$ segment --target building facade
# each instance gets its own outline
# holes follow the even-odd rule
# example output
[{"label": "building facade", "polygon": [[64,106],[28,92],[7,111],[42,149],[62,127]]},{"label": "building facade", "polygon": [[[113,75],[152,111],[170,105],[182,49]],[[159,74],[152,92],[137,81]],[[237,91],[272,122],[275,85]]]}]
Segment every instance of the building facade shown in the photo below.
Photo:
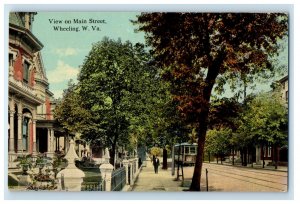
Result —
[{"label": "building facade", "polygon": [[288,76],[286,76],[284,77],[279,80],[281,91],[282,97],[281,95],[282,99],[286,102],[287,105],[288,103],[288,97],[289,99],[288,94],[289,94],[288,89]]},{"label": "building facade", "polygon": [[12,12],[9,16],[9,67],[9,85],[8,83],[9,97],[8,116],[9,130],[8,135],[9,167],[14,167],[14,161],[18,155],[25,154],[30,154],[35,155],[40,152],[45,153],[50,156],[62,146],[66,146],[67,140],[56,125],[52,112],[57,102],[53,99],[53,94],[49,89],[49,85],[42,59],[41,52],[43,45],[34,35],[31,31],[33,19],[36,13],[30,12]]},{"label": "building facade", "polygon": [[[287,166],[288,164],[288,145],[279,146],[277,145],[272,145],[270,142],[268,145],[264,146],[257,146],[256,149],[256,163],[261,164],[264,160],[266,165],[270,163],[273,163],[277,158],[278,162],[278,165]],[[278,80],[278,81],[281,97],[287,108],[288,108],[288,75]]]}]

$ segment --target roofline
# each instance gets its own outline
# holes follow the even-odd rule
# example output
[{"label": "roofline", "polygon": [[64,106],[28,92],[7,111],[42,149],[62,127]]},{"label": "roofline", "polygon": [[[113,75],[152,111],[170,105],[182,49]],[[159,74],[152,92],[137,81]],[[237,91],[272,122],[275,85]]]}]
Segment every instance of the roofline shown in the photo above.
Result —
[{"label": "roofline", "polygon": [[285,76],[277,81],[279,81],[281,83],[285,81],[288,80],[289,77],[287,76],[289,75]]},{"label": "roofline", "polygon": [[182,143],[178,144],[178,143],[173,146],[180,146],[184,145],[189,146],[195,146],[198,144],[196,143],[191,143],[193,144],[186,142],[184,143]]},{"label": "roofline", "polygon": [[13,29],[24,34],[28,35],[33,42],[37,45],[38,50],[41,50],[44,46],[32,33],[31,31],[27,29],[17,25],[10,23],[9,24],[9,28],[12,29]]},{"label": "roofline", "polygon": [[46,93],[47,93],[51,96],[55,95],[48,89],[46,89]]}]

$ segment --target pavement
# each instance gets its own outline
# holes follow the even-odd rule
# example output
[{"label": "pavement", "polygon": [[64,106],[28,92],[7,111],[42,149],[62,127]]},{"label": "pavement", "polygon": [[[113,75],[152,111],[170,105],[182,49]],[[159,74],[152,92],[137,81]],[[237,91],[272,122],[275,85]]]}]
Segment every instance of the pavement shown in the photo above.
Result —
[{"label": "pavement", "polygon": [[[253,167],[250,165],[246,167],[237,165],[233,167],[228,163],[223,162],[223,164],[214,162],[208,163],[203,163],[201,182],[201,191],[206,191],[205,168],[211,168],[215,169],[224,168],[226,169],[227,174],[234,171],[240,172],[245,172],[241,178],[231,178],[227,175],[219,176],[215,174],[210,170],[210,184],[209,191],[235,191],[237,192],[242,191],[246,192],[269,191],[283,191],[287,188],[287,184],[284,184],[284,186],[277,189],[277,186],[272,186],[274,182],[280,182],[276,180],[268,181],[263,180],[263,178],[259,178],[262,173],[263,177],[264,177],[274,171],[274,174],[280,174],[282,178],[281,179],[283,183],[287,182],[286,177],[282,177],[282,175],[286,175],[288,170],[287,167],[282,166],[278,166],[278,170],[271,166],[267,166],[263,170],[261,165],[254,165]],[[176,192],[183,191],[187,191],[190,185],[191,181],[192,174],[194,167],[184,167],[184,181],[180,180],[176,180],[176,169],[175,170],[175,175],[172,176],[170,167],[166,170],[161,169],[161,166],[159,167],[158,174],[154,174],[154,168],[151,161],[147,161],[147,165],[142,168],[134,184],[129,191],[141,192],[162,191]],[[252,172],[253,176],[246,180],[244,178]],[[266,181],[269,186],[270,187],[266,187]],[[256,174],[256,170],[258,171]],[[262,182],[263,184],[259,183]]]},{"label": "pavement", "polygon": [[169,191],[173,192],[178,191],[182,191],[188,187],[182,187],[182,181],[175,181],[176,177],[171,175],[171,167],[166,170],[161,169],[161,165],[160,165],[158,170],[158,174],[155,174],[153,165],[152,165],[151,161],[147,161],[146,166],[142,167],[142,168],[138,177],[135,183],[132,187],[131,191],[141,192],[162,191]]}]

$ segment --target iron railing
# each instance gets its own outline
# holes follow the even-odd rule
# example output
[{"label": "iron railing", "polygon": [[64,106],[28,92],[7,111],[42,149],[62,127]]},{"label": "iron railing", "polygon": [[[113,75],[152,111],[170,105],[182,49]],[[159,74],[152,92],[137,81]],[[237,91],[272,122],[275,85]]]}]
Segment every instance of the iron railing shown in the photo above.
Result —
[{"label": "iron railing", "polygon": [[121,191],[125,185],[126,183],[126,172],[125,167],[121,167],[113,171],[112,176],[111,183],[112,181],[111,186],[111,190],[114,191]]},{"label": "iron railing", "polygon": [[103,180],[99,182],[83,182],[81,186],[81,191],[105,191],[105,181]]}]

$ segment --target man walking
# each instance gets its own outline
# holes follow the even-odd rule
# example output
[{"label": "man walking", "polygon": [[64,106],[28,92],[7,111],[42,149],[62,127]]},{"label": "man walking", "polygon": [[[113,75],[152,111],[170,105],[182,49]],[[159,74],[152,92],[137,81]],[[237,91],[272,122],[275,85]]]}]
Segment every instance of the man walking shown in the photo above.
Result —
[{"label": "man walking", "polygon": [[158,167],[160,164],[159,159],[157,157],[156,155],[153,161],[154,169],[156,175],[158,172]]}]

